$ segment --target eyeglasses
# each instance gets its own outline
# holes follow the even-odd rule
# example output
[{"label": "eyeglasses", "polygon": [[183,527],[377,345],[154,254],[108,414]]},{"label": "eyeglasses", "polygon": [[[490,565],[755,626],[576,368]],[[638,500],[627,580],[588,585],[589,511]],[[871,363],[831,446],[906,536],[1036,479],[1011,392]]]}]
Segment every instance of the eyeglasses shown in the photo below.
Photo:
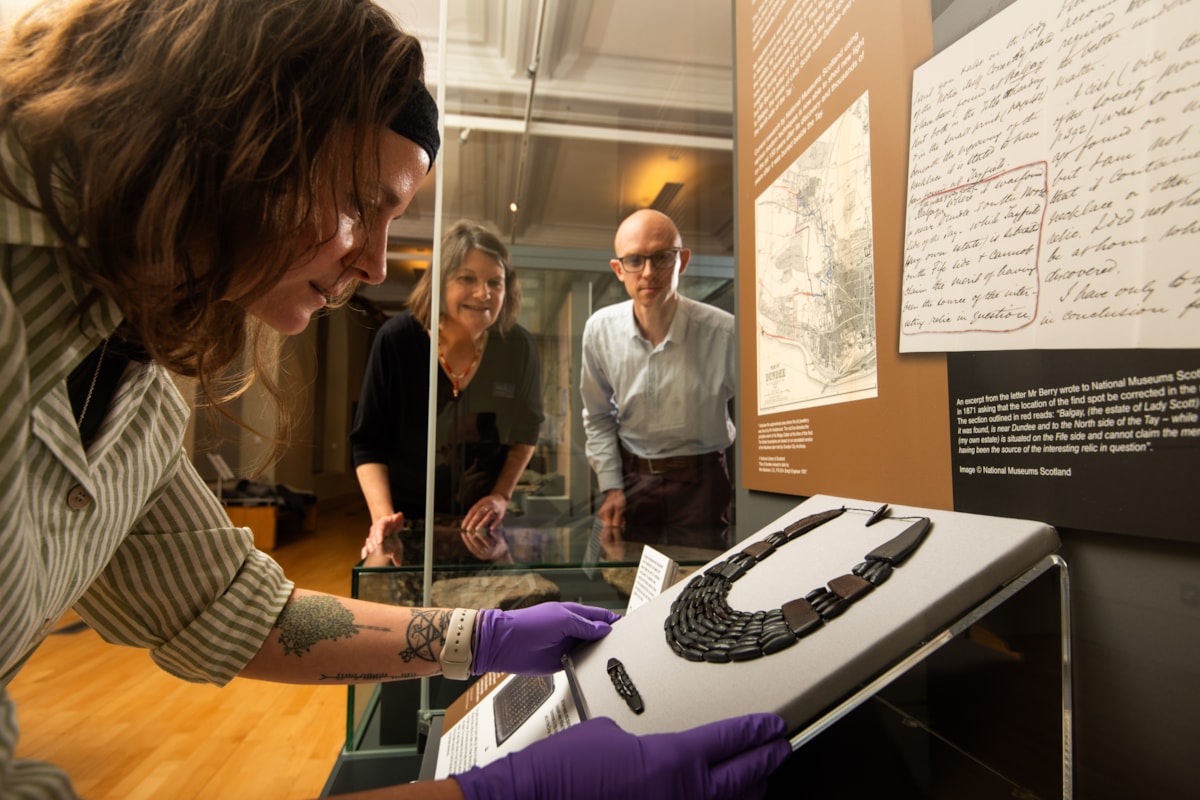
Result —
[{"label": "eyeglasses", "polygon": [[617,259],[621,265],[622,271],[629,274],[634,274],[642,272],[646,262],[649,261],[653,271],[664,271],[674,266],[682,248],[670,248],[649,255],[635,254],[630,254]]}]

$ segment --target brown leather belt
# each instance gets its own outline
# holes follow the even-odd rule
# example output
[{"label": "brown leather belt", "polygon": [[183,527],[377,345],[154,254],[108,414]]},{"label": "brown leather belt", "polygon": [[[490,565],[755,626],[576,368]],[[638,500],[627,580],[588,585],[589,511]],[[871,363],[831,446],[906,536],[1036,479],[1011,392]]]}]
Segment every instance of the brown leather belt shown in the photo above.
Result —
[{"label": "brown leather belt", "polygon": [[622,453],[626,470],[650,475],[663,476],[686,474],[691,475],[697,474],[706,464],[719,462],[721,453],[716,452],[687,456],[679,456],[660,458],[642,458],[622,449]]}]

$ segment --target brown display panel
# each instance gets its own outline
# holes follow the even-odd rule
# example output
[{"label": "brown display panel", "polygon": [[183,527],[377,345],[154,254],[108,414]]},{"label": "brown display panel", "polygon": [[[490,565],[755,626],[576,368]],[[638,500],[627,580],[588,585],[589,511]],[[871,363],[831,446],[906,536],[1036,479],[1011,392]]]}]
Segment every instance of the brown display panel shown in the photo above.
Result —
[{"label": "brown display panel", "polygon": [[[867,0],[735,1],[737,114],[738,265],[741,373],[742,484],[749,489],[805,496],[824,493],[877,497],[935,508],[951,508],[952,496],[946,366],[944,354],[900,354],[898,349],[912,70],[933,52],[928,0],[873,2]],[[851,400],[760,414],[760,387],[756,205],[759,197],[865,94],[868,102],[871,222],[874,291],[875,387]]]}]

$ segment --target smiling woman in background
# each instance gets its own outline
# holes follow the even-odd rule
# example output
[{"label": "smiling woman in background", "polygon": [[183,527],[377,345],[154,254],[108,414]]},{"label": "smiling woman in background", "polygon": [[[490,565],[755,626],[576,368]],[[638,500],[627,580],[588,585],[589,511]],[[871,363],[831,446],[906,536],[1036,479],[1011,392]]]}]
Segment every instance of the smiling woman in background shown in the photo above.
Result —
[{"label": "smiling woman in background", "polygon": [[384,555],[380,549],[384,538],[410,520],[425,518],[425,488],[431,325],[438,325],[437,432],[438,455],[433,512],[461,518],[462,529],[494,529],[503,521],[513,490],[532,456],[542,418],[540,367],[532,336],[516,322],[521,306],[520,287],[507,250],[495,233],[480,225],[460,220],[443,235],[441,250],[442,312],[432,313],[432,270],[426,270],[413,291],[406,310],[389,319],[376,334],[369,357],[351,439],[358,480],[371,512],[372,526],[362,553],[368,566],[400,562],[399,554]]}]

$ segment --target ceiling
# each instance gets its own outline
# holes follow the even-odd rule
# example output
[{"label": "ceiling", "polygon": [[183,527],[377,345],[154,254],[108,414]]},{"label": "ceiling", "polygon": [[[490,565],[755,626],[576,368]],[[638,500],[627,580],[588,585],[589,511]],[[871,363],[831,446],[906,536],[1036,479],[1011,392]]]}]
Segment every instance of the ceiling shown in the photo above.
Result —
[{"label": "ceiling", "polygon": [[[429,86],[440,94],[447,139],[434,174],[426,181],[406,219],[397,222],[390,233],[397,243],[432,241],[438,172],[442,183],[443,219],[469,218],[492,223],[511,244],[609,250],[616,225],[629,212],[655,203],[674,217],[688,246],[697,254],[732,256],[733,0],[375,0],[424,43]],[[11,21],[40,0],[0,0],[0,25]],[[444,55],[438,39],[442,3],[446,6],[447,44]],[[508,210],[514,198],[520,203],[516,215]]]},{"label": "ceiling", "polygon": [[[733,0],[446,0],[446,48],[439,45],[442,0],[375,0],[422,42],[427,58],[426,78],[442,109],[446,140],[435,168],[406,213],[390,230],[389,278],[384,285],[359,290],[386,312],[395,311],[430,258],[438,200],[443,220],[467,218],[492,224],[517,254],[527,248],[554,253],[546,263],[606,272],[615,228],[629,212],[652,205],[672,215],[694,257],[681,291],[714,302],[714,295],[729,291],[733,246]],[[525,252],[519,259],[527,304],[553,308],[568,278],[528,270],[538,262]],[[0,0],[0,24],[9,22],[39,0]],[[594,289],[594,307],[624,296],[622,287],[600,281]],[[705,274],[704,259],[717,264],[716,277]],[[530,285],[543,278],[540,299]]]},{"label": "ceiling", "polygon": [[510,245],[610,251],[616,226],[632,210],[653,205],[673,216],[688,246],[698,255],[733,256],[733,137],[732,0],[447,0],[445,53],[439,43],[440,0],[379,0],[425,47],[429,87],[439,99],[445,125],[445,141],[435,169],[407,213],[391,230],[396,280],[410,279],[402,252],[413,246],[430,245],[439,184],[444,221],[465,218],[491,223]]}]

